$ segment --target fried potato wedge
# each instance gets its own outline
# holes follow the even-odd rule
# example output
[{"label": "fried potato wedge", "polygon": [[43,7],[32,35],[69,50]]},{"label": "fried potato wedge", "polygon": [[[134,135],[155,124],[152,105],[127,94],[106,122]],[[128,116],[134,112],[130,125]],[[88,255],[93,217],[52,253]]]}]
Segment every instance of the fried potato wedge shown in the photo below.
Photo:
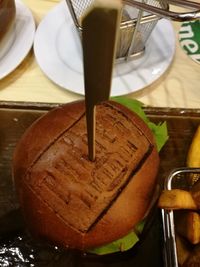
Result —
[{"label": "fried potato wedge", "polygon": [[187,239],[190,243],[194,245],[199,243],[200,241],[200,214],[199,216],[198,212],[190,211],[180,211],[175,214],[175,224],[177,232],[182,236]]},{"label": "fried potato wedge", "polygon": [[187,156],[187,166],[190,167],[200,167],[200,125],[199,125],[195,133],[189,148]]},{"label": "fried potato wedge", "polygon": [[199,267],[200,265],[200,245],[196,245],[194,248],[193,252],[192,252],[182,266],[185,267]]},{"label": "fried potato wedge", "polygon": [[[187,167],[192,167],[199,168],[200,166],[200,125],[199,125],[194,135],[188,151],[187,156],[186,163]],[[188,177],[188,181],[190,185],[193,185],[199,179],[199,175],[197,174],[190,174]]]},{"label": "fried potato wedge", "polygon": [[199,210],[200,208],[200,178],[193,186],[191,190],[191,192],[192,196],[198,207]]},{"label": "fried potato wedge", "polygon": [[158,206],[161,208],[171,210],[171,209],[175,210],[180,209],[187,209],[196,210],[198,209],[197,205],[194,200],[191,193],[187,191],[179,189],[174,189],[170,190],[164,190],[161,194],[158,201]]},{"label": "fried potato wedge", "polygon": [[177,254],[178,262],[181,267],[185,261],[186,263],[186,261],[189,257],[192,251],[192,248],[190,244],[188,244],[188,243],[185,239],[178,235],[176,235],[176,240]]}]

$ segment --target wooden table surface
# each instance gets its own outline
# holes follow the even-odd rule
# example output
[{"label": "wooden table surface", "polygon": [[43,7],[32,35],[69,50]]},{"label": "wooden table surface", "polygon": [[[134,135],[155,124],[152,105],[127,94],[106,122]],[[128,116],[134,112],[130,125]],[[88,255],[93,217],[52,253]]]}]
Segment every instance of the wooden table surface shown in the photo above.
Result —
[{"label": "wooden table surface", "polygon": [[[161,107],[200,108],[200,65],[189,58],[182,49],[178,41],[178,32],[182,23],[172,21],[176,37],[176,47],[175,56],[172,63],[166,73],[151,85],[137,92],[130,94],[129,97],[138,99],[147,105]],[[69,102],[82,98],[80,95],[75,94],[63,89],[56,85],[44,75],[36,61],[32,49],[28,55],[16,70],[0,81],[0,101],[20,101],[60,103]],[[22,0],[24,4],[28,6],[32,12],[37,26],[47,13],[61,1],[57,0]],[[200,0],[196,0],[199,4]]]}]

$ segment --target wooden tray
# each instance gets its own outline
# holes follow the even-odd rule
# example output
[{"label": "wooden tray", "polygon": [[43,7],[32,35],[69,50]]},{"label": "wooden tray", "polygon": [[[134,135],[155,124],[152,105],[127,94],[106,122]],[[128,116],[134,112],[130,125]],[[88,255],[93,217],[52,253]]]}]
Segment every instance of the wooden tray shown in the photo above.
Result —
[{"label": "wooden tray", "polygon": [[[96,256],[90,256],[73,251],[67,252],[38,241],[29,236],[24,225],[17,200],[11,174],[11,167],[13,150],[17,142],[25,130],[32,122],[52,108],[58,106],[58,104],[48,104],[0,102],[0,201],[0,266],[66,266],[92,266],[96,267],[101,266],[108,266],[119,267],[123,266],[146,267],[160,267],[164,266],[163,259],[163,248],[162,225],[160,217],[160,211],[156,209],[153,216],[153,222],[150,228],[143,237],[140,243],[131,250],[126,253],[119,253],[116,255],[112,255],[100,257]],[[167,143],[160,153],[161,161],[159,176],[159,180],[161,184],[173,168],[185,166],[186,155],[193,135],[197,127],[200,123],[200,110],[156,108],[147,108],[144,110],[151,120],[155,122],[166,121],[168,126],[169,139]],[[7,261],[10,265],[4,265]]]}]

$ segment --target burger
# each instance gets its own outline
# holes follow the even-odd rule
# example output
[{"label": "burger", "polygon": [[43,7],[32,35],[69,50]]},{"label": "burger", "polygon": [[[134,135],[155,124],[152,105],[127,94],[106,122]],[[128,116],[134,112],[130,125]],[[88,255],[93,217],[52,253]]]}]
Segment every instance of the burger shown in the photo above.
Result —
[{"label": "burger", "polygon": [[13,41],[13,38],[11,38],[11,33],[13,30],[15,22],[16,10],[15,1],[13,0],[0,0],[0,58],[2,57],[9,48],[11,45]]},{"label": "burger", "polygon": [[[96,106],[96,136],[95,140],[96,154],[95,161],[89,161],[88,152],[85,110],[85,101],[79,101],[62,105],[42,116],[27,129],[15,149],[13,161],[13,175],[17,190],[22,212],[28,227],[33,235],[48,240],[52,243],[70,249],[76,249],[84,251],[105,252],[110,250],[112,242],[116,242],[113,251],[128,249],[134,244],[135,240],[133,230],[137,224],[145,219],[150,209],[156,186],[159,163],[158,151],[166,139],[166,124],[156,126],[152,123],[148,124],[154,127],[154,132],[159,132],[160,142],[156,142],[155,136],[147,124],[149,122],[145,116],[146,123],[142,118],[119,102],[138,108],[140,104],[124,98],[117,98],[113,101],[106,101]],[[140,116],[143,109],[139,109]],[[130,243],[127,248],[126,242]]]}]

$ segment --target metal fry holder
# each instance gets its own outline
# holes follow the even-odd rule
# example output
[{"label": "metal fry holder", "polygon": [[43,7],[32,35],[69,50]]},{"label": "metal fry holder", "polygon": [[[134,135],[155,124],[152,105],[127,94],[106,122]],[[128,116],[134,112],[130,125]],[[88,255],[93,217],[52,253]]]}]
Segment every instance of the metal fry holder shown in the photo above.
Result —
[{"label": "metal fry holder", "polygon": [[[143,54],[145,50],[145,46],[150,35],[157,23],[160,18],[165,18],[170,19],[176,21],[186,21],[195,20],[200,18],[200,4],[193,2],[185,0],[122,0],[123,4],[122,19],[120,26],[116,55],[117,60],[124,59],[135,58],[139,57]],[[75,25],[81,38],[82,32],[81,22],[81,18],[86,9],[91,5],[94,0],[66,0],[69,10]],[[176,12],[170,11],[171,6],[178,6],[184,8],[188,12]]]},{"label": "metal fry holder", "polygon": [[[174,219],[174,211],[172,210],[166,210],[162,209],[161,211],[162,215],[163,228],[164,240],[164,266],[167,267],[179,267],[178,260],[176,242],[176,235]],[[197,182],[200,178],[200,168],[192,168],[182,167],[184,168],[179,168],[175,169],[170,173],[165,181],[164,188],[166,190],[177,189],[181,189],[189,191],[195,182]]]}]

